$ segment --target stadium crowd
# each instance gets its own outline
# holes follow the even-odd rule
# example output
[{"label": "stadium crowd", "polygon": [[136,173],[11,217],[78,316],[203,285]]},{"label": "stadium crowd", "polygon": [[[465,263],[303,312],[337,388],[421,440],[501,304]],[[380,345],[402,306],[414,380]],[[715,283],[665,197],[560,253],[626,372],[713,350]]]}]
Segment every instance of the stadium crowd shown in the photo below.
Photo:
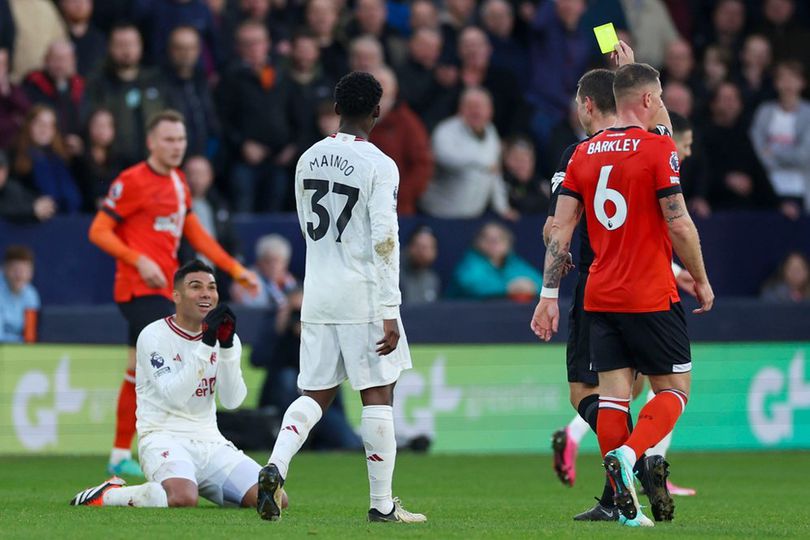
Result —
[{"label": "stadium crowd", "polygon": [[[564,148],[583,137],[573,99],[579,78],[588,68],[613,66],[598,50],[592,27],[613,21],[621,38],[635,47],[636,59],[660,69],[666,107],[692,120],[693,152],[682,168],[684,192],[693,214],[706,219],[715,211],[767,209],[795,219],[810,211],[810,103],[804,100],[810,64],[810,8],[797,0],[415,0],[0,0],[0,219],[32,223],[63,214],[94,213],[118,173],[145,157],[145,126],[150,115],[169,107],[185,116],[189,143],[184,168],[200,222],[234,256],[240,248],[230,223],[232,213],[293,212],[292,177],[299,154],[318,139],[338,130],[331,92],[336,81],[350,70],[372,71],[384,87],[380,121],[369,139],[397,161],[400,171],[398,214],[473,219],[489,214],[506,221],[547,211],[551,179]],[[509,231],[494,224],[485,228],[458,268],[455,282],[440,284],[426,272],[437,248],[429,230],[414,236],[403,268],[406,297],[491,296],[484,286],[498,286],[498,295],[525,297],[535,293],[540,276],[510,252]],[[271,306],[295,289],[295,279],[262,257],[285,257],[280,241],[259,246],[258,274],[280,273],[277,280],[267,278],[261,302]],[[780,273],[801,283],[787,292],[769,283],[767,298],[807,298],[807,261],[799,252]],[[519,269],[519,284],[486,278],[507,279],[506,265]],[[473,275],[483,276],[478,283],[463,283]],[[182,260],[194,253],[187,245]]]}]

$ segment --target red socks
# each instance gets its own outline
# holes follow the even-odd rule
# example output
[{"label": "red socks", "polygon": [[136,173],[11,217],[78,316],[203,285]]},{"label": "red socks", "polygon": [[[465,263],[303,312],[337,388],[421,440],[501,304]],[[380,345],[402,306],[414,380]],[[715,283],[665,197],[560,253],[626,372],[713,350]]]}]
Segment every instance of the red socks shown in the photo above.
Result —
[{"label": "red socks", "polygon": [[630,435],[627,419],[628,420],[630,400],[599,395],[599,409],[597,417],[597,435],[602,457],[608,452],[617,448],[623,445]]},{"label": "red socks", "polygon": [[[674,389],[667,389],[661,391],[643,407],[639,414],[637,422],[633,432],[624,444],[632,448],[637,456],[641,456],[648,449],[662,440],[674,427],[678,419],[684,410],[687,402],[687,396],[681,391]],[[600,415],[604,412],[600,409]]]},{"label": "red socks", "polygon": [[116,433],[113,448],[130,450],[133,440],[136,430],[136,403],[135,380],[135,370],[127,370],[119,393],[117,409],[117,414]]}]

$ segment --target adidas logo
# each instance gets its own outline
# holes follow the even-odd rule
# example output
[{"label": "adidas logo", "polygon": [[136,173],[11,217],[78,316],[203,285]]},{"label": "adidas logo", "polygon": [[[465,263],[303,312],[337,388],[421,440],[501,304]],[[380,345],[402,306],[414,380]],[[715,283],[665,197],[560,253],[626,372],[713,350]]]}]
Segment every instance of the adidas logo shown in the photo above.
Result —
[{"label": "adidas logo", "polygon": [[300,434],[296,426],[294,425],[288,425],[284,427],[283,430],[287,430],[292,431],[298,435],[300,435]]},{"label": "adidas logo", "polygon": [[372,454],[366,457],[368,461],[377,462],[381,462],[385,460],[377,454]]}]

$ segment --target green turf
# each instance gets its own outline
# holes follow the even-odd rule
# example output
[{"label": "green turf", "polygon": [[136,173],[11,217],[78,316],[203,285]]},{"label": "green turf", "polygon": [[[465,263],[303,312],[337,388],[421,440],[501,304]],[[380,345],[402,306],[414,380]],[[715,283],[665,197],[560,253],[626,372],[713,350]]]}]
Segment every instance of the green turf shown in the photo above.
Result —
[{"label": "green turf", "polygon": [[394,489],[410,510],[426,513],[430,521],[424,525],[366,524],[367,484],[363,456],[339,454],[302,454],[296,458],[287,486],[292,506],[278,523],[261,522],[254,510],[221,509],[206,503],[195,509],[69,508],[67,501],[80,489],[103,480],[103,458],[0,458],[0,538],[169,538],[176,540],[187,538],[360,538],[407,537],[440,538],[625,537],[638,535],[675,538],[729,537],[755,539],[769,537],[810,538],[810,513],[807,509],[807,480],[810,476],[810,458],[807,453],[707,454],[683,454],[673,457],[673,480],[698,489],[698,497],[676,499],[676,520],[649,530],[628,530],[614,523],[573,523],[570,516],[590,506],[598,489],[600,469],[594,456],[580,456],[577,484],[573,489],[563,488],[552,474],[548,456],[433,456],[399,455]]}]

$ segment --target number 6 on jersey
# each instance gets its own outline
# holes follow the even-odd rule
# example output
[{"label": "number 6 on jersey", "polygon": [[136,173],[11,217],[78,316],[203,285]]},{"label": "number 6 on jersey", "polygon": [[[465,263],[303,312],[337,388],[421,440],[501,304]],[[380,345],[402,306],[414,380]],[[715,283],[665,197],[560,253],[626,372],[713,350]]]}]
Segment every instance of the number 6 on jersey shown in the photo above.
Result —
[{"label": "number 6 on jersey", "polygon": [[[609,176],[613,168],[612,164],[601,167],[599,178],[594,197],[594,210],[596,218],[603,226],[609,230],[614,230],[620,227],[625,223],[627,215],[627,205],[625,199],[619,191],[607,187]],[[612,216],[608,216],[606,211],[605,206],[608,201],[612,202],[615,207],[615,212]]]}]

